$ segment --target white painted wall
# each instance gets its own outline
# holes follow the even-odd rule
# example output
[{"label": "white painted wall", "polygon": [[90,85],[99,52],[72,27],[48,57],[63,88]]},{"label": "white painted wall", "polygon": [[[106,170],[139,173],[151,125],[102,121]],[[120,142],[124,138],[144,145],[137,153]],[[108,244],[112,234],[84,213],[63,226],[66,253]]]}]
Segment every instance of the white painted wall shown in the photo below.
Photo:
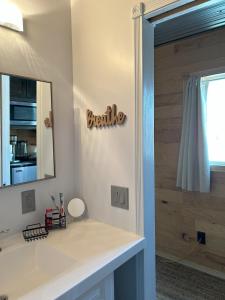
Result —
[{"label": "white painted wall", "polygon": [[[0,230],[3,228],[10,228],[14,231],[21,230],[25,225],[38,221],[44,217],[44,210],[49,203],[49,193],[54,192],[64,192],[66,200],[70,199],[75,196],[75,169],[74,158],[75,154],[74,145],[74,126],[73,107],[72,84],[72,67],[70,1],[66,0],[54,1],[56,0],[14,0],[24,14],[25,22],[25,33],[19,33],[0,27],[0,72],[11,73],[42,79],[53,82],[53,99],[55,122],[56,166],[56,179],[9,188],[0,190]],[[20,192],[32,188],[36,188],[36,200],[37,208],[36,212],[24,215],[21,214],[21,207]]]},{"label": "white painted wall", "polygon": [[[134,137],[135,133],[134,70],[134,49],[133,30],[132,9],[137,0],[107,0],[101,1],[85,0],[71,0],[72,10],[73,69],[74,77],[74,97],[76,132],[76,148],[77,172],[76,177],[79,188],[79,194],[87,203],[90,216],[104,222],[132,231],[136,231],[135,175],[135,161],[134,156],[135,144]],[[105,112],[106,106],[116,103],[119,109],[127,114],[127,121],[123,127],[88,130],[86,124],[86,109],[91,109],[96,114],[101,114]],[[111,207],[110,185],[116,185],[129,187],[130,199],[130,210],[127,211]]]},{"label": "white painted wall", "polygon": [[[79,194],[87,203],[90,216],[104,222],[136,232],[136,206],[135,191],[135,126],[134,63],[135,59],[134,50],[134,24],[132,18],[132,9],[139,2],[135,0],[106,0],[102,1],[84,0],[71,0],[73,56],[73,79],[76,139],[76,183]],[[124,127],[120,128],[95,129],[89,130],[86,125],[86,109],[92,109],[96,115],[105,113],[106,105],[117,104],[119,109],[127,113],[128,119]],[[110,188],[111,184],[129,187],[130,195],[130,211],[125,211],[110,206],[111,199]],[[172,3],[181,1],[173,0],[147,0],[146,5],[146,10],[151,11]]]},{"label": "white painted wall", "polygon": [[[71,43],[71,23],[70,0],[11,0],[17,4],[22,11],[25,19],[25,33],[14,32],[4,28],[0,28],[0,72],[11,73],[47,80],[53,82],[53,97],[55,121],[56,163],[56,179],[0,190],[0,228],[10,227],[12,231],[21,230],[25,225],[39,220],[43,215],[45,207],[49,204],[49,193],[63,191],[67,200],[76,195],[82,196],[88,205],[90,217],[136,232],[136,206],[134,181],[135,175],[134,136],[135,132],[134,73],[133,21],[131,17],[131,11],[137,0],[106,0],[102,1],[84,0],[71,0],[72,12],[72,31],[73,49]],[[86,127],[85,117],[87,108],[92,109],[96,114],[105,112],[106,105],[116,103],[119,109],[127,114],[128,119],[124,127],[99,130],[94,129],[90,131]],[[110,206],[110,184],[130,187],[130,211],[125,211]],[[31,188],[36,188],[37,212],[21,216],[20,192]],[[73,65],[74,81],[72,81],[72,54],[73,56]],[[72,86],[74,91],[74,108],[72,101]],[[73,116],[73,109],[75,109],[75,127]],[[74,144],[74,127],[76,132],[76,140]]]}]

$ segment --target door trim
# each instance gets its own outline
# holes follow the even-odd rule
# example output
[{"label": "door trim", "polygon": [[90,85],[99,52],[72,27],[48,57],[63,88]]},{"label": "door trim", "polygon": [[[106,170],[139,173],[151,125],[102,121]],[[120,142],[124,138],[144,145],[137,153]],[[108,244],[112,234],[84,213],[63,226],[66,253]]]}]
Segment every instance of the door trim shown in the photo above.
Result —
[{"label": "door trim", "polygon": [[[154,180],[154,141],[154,113],[154,25],[148,21],[149,18],[157,16],[194,1],[195,0],[183,0],[175,1],[167,0],[168,4],[160,7],[160,3],[166,3],[158,0],[158,6],[153,9],[153,5],[140,3],[133,8],[134,30],[135,87],[135,184],[136,206],[136,230],[138,234],[146,238],[146,247],[144,251],[143,259],[138,259],[136,264],[137,268],[137,274],[143,274],[144,286],[141,290],[140,281],[137,277],[137,290],[140,292],[136,299],[142,299],[142,293],[144,288],[144,300],[151,300],[156,299],[155,268],[155,197],[154,193],[155,189]],[[196,9],[199,7],[196,2]],[[171,18],[175,16],[172,13]],[[146,130],[147,126],[150,129]]]}]

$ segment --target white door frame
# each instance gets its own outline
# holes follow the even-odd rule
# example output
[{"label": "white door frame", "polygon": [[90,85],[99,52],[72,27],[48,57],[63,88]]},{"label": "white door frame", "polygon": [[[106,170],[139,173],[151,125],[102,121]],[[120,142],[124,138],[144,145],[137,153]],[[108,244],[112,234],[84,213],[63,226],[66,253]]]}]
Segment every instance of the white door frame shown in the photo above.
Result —
[{"label": "white door frame", "polygon": [[[146,247],[143,254],[143,259],[137,259],[137,272],[138,276],[143,272],[144,290],[144,296],[137,297],[138,299],[151,300],[156,299],[155,270],[155,195],[154,172],[154,24],[147,21],[149,18],[157,16],[194,1],[195,0],[181,0],[177,1],[171,0],[153,0],[146,4],[140,3],[133,8],[134,30],[135,60],[135,128],[135,171],[136,209],[137,213],[136,218],[136,223],[137,233],[146,238]],[[207,4],[196,4],[193,8],[188,8],[185,12],[199,8]],[[137,285],[140,286],[140,283],[137,279]],[[169,17],[170,18],[177,16],[177,14]],[[179,15],[184,14],[181,11]]]}]

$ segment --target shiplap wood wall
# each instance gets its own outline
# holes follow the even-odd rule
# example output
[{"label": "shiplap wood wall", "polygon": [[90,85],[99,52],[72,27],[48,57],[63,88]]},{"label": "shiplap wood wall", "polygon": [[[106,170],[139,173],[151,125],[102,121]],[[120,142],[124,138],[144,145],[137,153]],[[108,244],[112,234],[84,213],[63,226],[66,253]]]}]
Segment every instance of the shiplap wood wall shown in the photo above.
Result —
[{"label": "shiplap wood wall", "polygon": [[[207,194],[183,192],[176,188],[176,177],[182,119],[183,83],[189,73],[225,66],[225,28],[213,31],[156,48],[155,55],[155,128],[156,190],[156,206],[157,250],[187,260],[221,271],[225,271],[225,173],[221,172],[211,172],[211,178],[212,192]],[[206,232],[207,245],[203,246],[199,246],[196,242],[196,230],[201,230]],[[183,233],[185,233],[185,239],[181,238]]]}]

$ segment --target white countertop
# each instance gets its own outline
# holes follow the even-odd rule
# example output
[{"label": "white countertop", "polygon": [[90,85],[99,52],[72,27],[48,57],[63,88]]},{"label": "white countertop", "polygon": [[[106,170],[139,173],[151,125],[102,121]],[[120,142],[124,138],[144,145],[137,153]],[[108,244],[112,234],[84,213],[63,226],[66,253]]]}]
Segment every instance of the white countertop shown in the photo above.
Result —
[{"label": "white countertop", "polygon": [[[30,292],[19,298],[21,300],[45,300],[60,299],[63,294],[62,299],[71,299],[71,295],[78,297],[88,290],[111,273],[121,265],[142,250],[145,246],[145,239],[132,233],[89,219],[81,222],[70,223],[67,229],[50,232],[48,238],[44,240],[36,241],[30,243],[42,243],[55,248],[70,258],[72,262],[69,268],[65,271],[46,283],[35,288]],[[7,240],[6,245],[6,249],[18,245],[25,243],[21,235],[15,237]]]}]

